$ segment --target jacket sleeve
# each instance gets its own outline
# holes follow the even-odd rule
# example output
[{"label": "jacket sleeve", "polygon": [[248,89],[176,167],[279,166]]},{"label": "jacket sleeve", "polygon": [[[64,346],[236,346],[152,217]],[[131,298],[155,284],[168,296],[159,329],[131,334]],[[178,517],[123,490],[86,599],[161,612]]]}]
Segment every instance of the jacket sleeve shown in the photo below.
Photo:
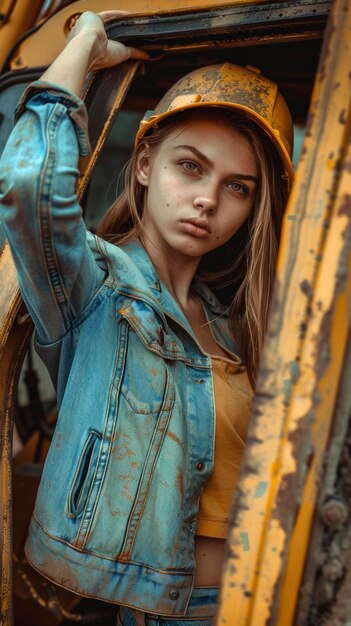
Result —
[{"label": "jacket sleeve", "polygon": [[21,293],[35,324],[38,343],[47,344],[59,340],[68,332],[74,321],[98,291],[105,278],[104,268],[98,266],[87,243],[87,233],[75,191],[79,173],[78,164],[79,156],[88,154],[90,149],[86,131],[87,117],[85,106],[76,96],[52,85],[38,81],[31,86],[20,102],[17,112],[18,120],[5,148],[0,163],[0,215],[11,249],[17,271]]}]

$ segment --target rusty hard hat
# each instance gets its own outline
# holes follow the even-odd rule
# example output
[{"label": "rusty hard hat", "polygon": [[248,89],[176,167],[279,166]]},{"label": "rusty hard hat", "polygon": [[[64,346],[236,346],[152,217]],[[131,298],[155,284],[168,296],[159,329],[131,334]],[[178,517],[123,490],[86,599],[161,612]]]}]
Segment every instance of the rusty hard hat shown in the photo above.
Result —
[{"label": "rusty hard hat", "polygon": [[230,63],[224,63],[200,68],[186,75],[176,82],[172,88],[165,94],[153,111],[148,111],[141,122],[136,137],[136,146],[140,143],[141,138],[153,127],[157,126],[161,121],[171,115],[188,109],[202,107],[219,107],[230,108],[244,113],[264,130],[270,138],[281,157],[289,183],[293,181],[294,175],[291,157],[293,145],[293,126],[289,109],[276,84],[270,80],[261,75],[260,70],[251,66],[243,67]]}]

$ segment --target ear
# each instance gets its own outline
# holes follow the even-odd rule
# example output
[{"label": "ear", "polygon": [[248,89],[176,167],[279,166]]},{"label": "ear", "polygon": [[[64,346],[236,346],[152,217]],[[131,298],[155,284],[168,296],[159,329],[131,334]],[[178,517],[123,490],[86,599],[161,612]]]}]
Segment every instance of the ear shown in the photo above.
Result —
[{"label": "ear", "polygon": [[146,143],[141,149],[139,153],[137,158],[136,175],[138,182],[143,186],[147,187],[149,183],[150,165],[150,160],[149,147]]}]

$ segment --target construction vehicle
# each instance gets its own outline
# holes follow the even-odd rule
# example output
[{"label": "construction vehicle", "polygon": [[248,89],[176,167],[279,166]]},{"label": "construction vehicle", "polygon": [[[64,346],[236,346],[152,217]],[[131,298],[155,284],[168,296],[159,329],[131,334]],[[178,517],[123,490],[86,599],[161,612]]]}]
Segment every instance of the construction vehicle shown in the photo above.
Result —
[{"label": "construction vehicle", "polygon": [[[134,61],[94,74],[86,85],[85,99],[90,115],[91,158],[85,164],[78,191],[88,226],[93,228],[99,218],[94,199],[115,182],[107,166],[110,149],[126,160],[139,119],[181,75],[194,68],[224,60],[257,67],[278,83],[293,115],[297,138],[304,137],[296,153],[296,175],[284,221],[272,307],[238,491],[234,497],[216,626],[346,626],[351,623],[351,508],[351,448],[350,407],[351,344],[349,340],[351,284],[351,150],[351,5],[349,0],[201,0],[119,0],[118,7],[132,13],[108,24],[108,36],[147,50],[151,60],[142,66]],[[0,565],[1,625],[92,623],[110,623],[110,606],[79,603],[80,599],[37,576],[25,562],[23,543],[43,460],[55,419],[54,398],[41,403],[30,350],[31,320],[21,300],[9,248],[0,231],[0,377],[1,512]],[[52,1],[32,0],[4,0],[0,2],[0,153],[11,129],[14,108],[25,87],[40,75],[62,48],[73,21],[82,11],[116,8],[111,0]],[[30,402],[25,410],[18,401],[18,384],[25,358]],[[23,449],[12,459],[12,436],[14,420]]]}]

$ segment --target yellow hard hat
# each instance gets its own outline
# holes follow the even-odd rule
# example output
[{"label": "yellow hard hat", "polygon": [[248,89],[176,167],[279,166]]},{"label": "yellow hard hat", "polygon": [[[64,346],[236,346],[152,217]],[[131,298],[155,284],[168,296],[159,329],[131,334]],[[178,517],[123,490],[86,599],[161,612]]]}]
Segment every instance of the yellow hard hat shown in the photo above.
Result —
[{"label": "yellow hard hat", "polygon": [[291,159],[293,144],[293,123],[287,104],[278,90],[278,85],[260,74],[260,70],[251,66],[243,67],[230,63],[224,63],[200,68],[186,75],[176,82],[163,97],[153,111],[148,111],[141,122],[136,137],[136,146],[151,127],[157,126],[160,121],[171,115],[191,108],[204,107],[223,107],[241,111],[265,130],[281,156],[288,180],[292,184],[294,173]]}]

